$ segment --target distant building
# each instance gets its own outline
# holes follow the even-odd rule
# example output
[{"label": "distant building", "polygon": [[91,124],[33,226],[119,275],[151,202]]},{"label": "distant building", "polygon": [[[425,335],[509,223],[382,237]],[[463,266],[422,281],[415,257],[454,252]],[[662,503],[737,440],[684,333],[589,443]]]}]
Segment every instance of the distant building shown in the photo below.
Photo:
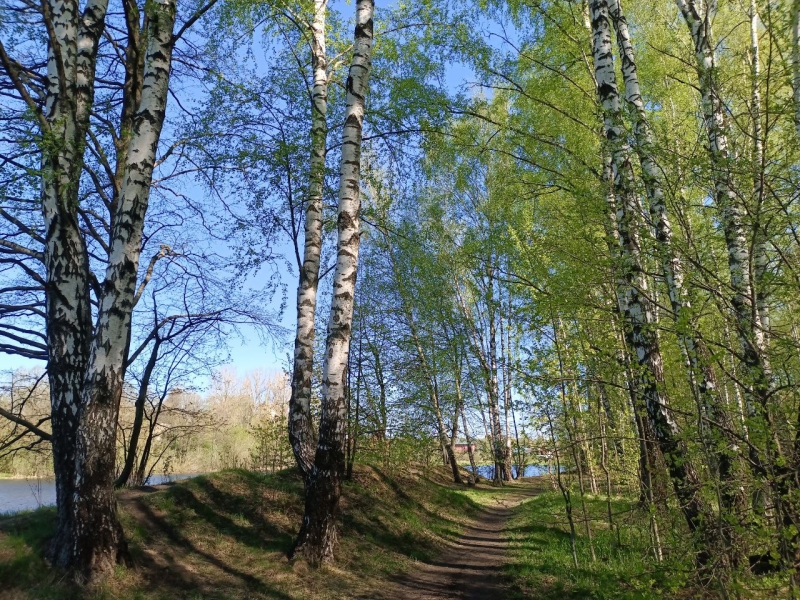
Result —
[{"label": "distant building", "polygon": [[466,453],[470,450],[474,452],[476,451],[476,444],[456,443],[454,446],[454,452],[459,453]]}]

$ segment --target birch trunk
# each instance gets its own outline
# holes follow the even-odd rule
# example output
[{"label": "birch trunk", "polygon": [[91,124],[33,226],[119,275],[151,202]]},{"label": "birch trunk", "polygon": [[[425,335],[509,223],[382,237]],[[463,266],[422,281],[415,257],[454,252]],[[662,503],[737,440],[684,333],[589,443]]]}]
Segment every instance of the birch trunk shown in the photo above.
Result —
[{"label": "birch trunk", "polygon": [[[613,185],[607,185],[606,200],[608,207],[606,226],[606,239],[612,262],[616,304],[615,310],[611,311],[615,318],[617,333],[622,351],[618,360],[624,367],[625,379],[639,439],[638,443],[640,452],[639,460],[640,504],[645,505],[650,498],[660,505],[666,502],[666,488],[656,469],[662,464],[653,427],[635,377],[629,342],[628,323],[625,318],[628,313],[628,302],[625,290],[627,286],[624,276],[619,273],[623,263],[617,215],[617,202]],[[603,160],[603,173],[604,181],[609,182],[613,180],[611,154],[604,149]]]},{"label": "birch trunk", "polygon": [[373,22],[374,0],[357,0],[353,57],[346,85],[347,94],[340,169],[337,257],[323,371],[322,392],[322,414],[314,463],[307,479],[304,518],[292,553],[302,553],[313,565],[333,561],[337,538],[336,528],[345,462],[346,399],[345,395],[346,375],[357,271],[360,231],[360,163],[364,114],[373,43]]},{"label": "birch trunk", "polygon": [[[513,460],[512,453],[512,443],[510,423],[510,415],[512,408],[511,374],[510,365],[510,327],[504,327],[504,321],[501,314],[500,321],[501,359],[501,368],[503,388],[503,399],[505,436],[504,453],[504,460],[506,472],[511,476],[513,476],[512,464]],[[506,345],[507,337],[508,335],[508,345]]]},{"label": "birch trunk", "polygon": [[[700,482],[685,443],[680,437],[678,429],[664,392],[664,380],[662,358],[653,326],[652,310],[647,295],[647,279],[643,270],[638,231],[641,208],[635,187],[626,132],[621,117],[620,106],[612,55],[611,28],[606,0],[590,0],[590,8],[593,52],[598,98],[603,111],[604,131],[610,154],[613,180],[607,183],[613,186],[617,200],[617,223],[625,283],[625,334],[638,362],[638,389],[642,396],[684,516],[691,531],[703,531],[703,522],[711,511],[700,495]],[[700,555],[700,563],[708,559],[707,552]]]},{"label": "birch trunk", "polygon": [[325,31],[327,0],[314,0],[314,16],[311,26],[311,49],[313,76],[311,104],[311,146],[305,218],[304,256],[300,272],[297,296],[297,325],[296,329],[292,389],[289,405],[289,438],[299,468],[305,477],[310,473],[314,459],[315,437],[310,405],[311,400],[315,330],[315,319],[322,239],[322,216],[327,136],[327,64]]},{"label": "birch trunk", "polygon": [[494,485],[502,485],[503,481],[509,481],[511,477],[510,469],[506,459],[506,446],[500,416],[498,374],[499,364],[498,360],[496,314],[494,302],[494,269],[491,265],[487,270],[487,274],[489,285],[488,308],[489,331],[488,336],[489,354],[488,359],[487,388],[491,423],[493,434],[495,469],[493,480]]},{"label": "birch trunk", "polygon": [[[94,97],[95,70],[98,41],[104,29],[108,0],[90,0],[80,15],[77,3],[49,0],[43,4],[48,25],[47,66],[44,109],[39,119],[42,136],[42,212],[45,229],[44,260],[46,276],[45,289],[46,332],[48,357],[47,369],[50,388],[53,461],[56,484],[57,526],[50,552],[54,565],[69,567],[75,476],[75,450],[84,374],[88,363],[92,331],[89,283],[90,274],[87,250],[78,221],[79,190],[78,185],[83,168],[83,155],[90,108]],[[15,71],[6,64],[7,55],[2,51],[5,69],[10,75]]]},{"label": "birch trunk", "polygon": [[731,159],[728,147],[728,128],[718,77],[718,71],[711,28],[711,7],[698,0],[676,0],[693,39],[704,120],[708,138],[708,150],[714,177],[714,197],[727,245],[734,320],[741,350],[740,364],[743,383],[751,464],[754,470],[770,487],[777,515],[780,553],[784,564],[795,568],[795,580],[800,567],[800,538],[794,525],[800,518],[792,500],[796,493],[795,468],[783,453],[770,410],[772,390],[771,377],[763,332],[759,324],[758,295],[750,278],[751,257],[742,219],[743,208],[733,187],[731,177]]},{"label": "birch trunk", "polygon": [[755,219],[753,253],[754,297],[757,309],[756,332],[755,338],[766,361],[769,341],[770,314],[767,285],[769,262],[768,252],[769,238],[768,224],[765,217],[764,172],[764,133],[762,123],[760,83],[760,58],[758,32],[758,8],[756,0],[750,0],[749,12],[751,45],[751,116],[753,123],[753,147],[752,152],[753,174],[753,203],[755,207]]},{"label": "birch trunk", "polygon": [[701,0],[675,0],[687,24],[694,46],[703,115],[708,139],[708,149],[714,180],[713,196],[719,214],[727,248],[731,293],[731,300],[737,332],[742,351],[742,367],[745,383],[745,397],[749,416],[768,420],[767,407],[770,391],[768,367],[761,349],[763,345],[753,309],[752,284],[750,273],[751,256],[743,222],[743,208],[732,183],[731,166],[725,110],[717,75],[718,68],[712,39],[710,11]]},{"label": "birch trunk", "polygon": [[692,308],[684,287],[683,268],[674,244],[660,172],[655,158],[653,137],[641,92],[633,47],[627,22],[619,0],[608,0],[609,13],[614,25],[621,61],[621,67],[625,89],[624,97],[633,119],[634,147],[639,159],[662,271],[675,321],[678,340],[688,366],[690,383],[702,415],[712,417],[717,426],[715,436],[725,441],[726,451],[719,454],[718,467],[723,490],[723,505],[730,510],[737,510],[744,504],[740,481],[741,471],[737,464],[738,443],[731,433],[735,431],[730,416],[720,399],[716,375],[710,362],[708,350],[701,338],[694,335],[692,323]]},{"label": "birch trunk", "polygon": [[135,414],[131,432],[130,443],[122,470],[114,483],[115,488],[119,488],[126,485],[133,471],[136,460],[139,440],[144,419],[145,404],[150,381],[159,355],[159,350],[161,343],[161,338],[156,336],[152,350],[144,369],[135,403]]},{"label": "birch trunk", "polygon": [[113,216],[109,262],[102,287],[94,338],[83,386],[81,411],[77,435],[75,496],[72,535],[72,566],[90,581],[111,571],[128,550],[117,517],[113,483],[116,447],[116,425],[123,384],[143,231],[158,143],[165,116],[172,54],[172,38],[176,8],[173,0],[163,0],[147,5],[148,38],[141,98],[134,117],[132,135],[125,162],[125,172],[119,203]]}]

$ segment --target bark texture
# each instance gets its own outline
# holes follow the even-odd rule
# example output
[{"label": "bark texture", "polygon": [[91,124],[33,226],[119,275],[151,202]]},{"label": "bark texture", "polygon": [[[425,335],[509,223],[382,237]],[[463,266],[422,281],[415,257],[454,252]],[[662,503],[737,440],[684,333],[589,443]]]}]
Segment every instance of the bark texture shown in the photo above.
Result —
[{"label": "bark texture", "polygon": [[143,231],[158,143],[165,116],[172,52],[172,39],[176,8],[173,0],[163,0],[147,4],[148,39],[140,100],[134,116],[130,142],[125,160],[123,185],[113,217],[109,260],[101,290],[97,320],[82,391],[82,403],[76,441],[75,501],[73,505],[70,565],[89,581],[111,571],[128,550],[116,514],[113,479],[115,470],[116,424],[124,377]]},{"label": "bark texture", "polygon": [[360,163],[365,102],[372,59],[374,0],[357,0],[353,56],[346,84],[347,93],[340,168],[337,257],[323,371],[322,392],[322,414],[314,463],[307,479],[304,517],[293,553],[302,553],[313,565],[333,561],[337,538],[336,529],[342,480],[345,474],[346,392],[348,356],[351,332],[360,235]]},{"label": "bark texture", "polygon": [[737,458],[738,442],[731,434],[734,430],[732,420],[719,395],[716,373],[710,363],[708,350],[702,339],[695,335],[691,303],[685,289],[682,263],[674,244],[660,171],[655,159],[655,146],[640,87],[633,46],[627,22],[619,0],[608,0],[609,14],[613,23],[619,51],[624,88],[624,97],[633,121],[634,147],[639,160],[648,203],[649,213],[656,243],[656,248],[675,321],[678,340],[688,368],[690,384],[702,415],[711,418],[716,425],[714,435],[722,444],[717,463],[722,486],[722,502],[729,510],[741,506],[744,499],[739,478],[741,471]]},{"label": "bark texture", "polygon": [[322,242],[322,217],[327,135],[327,88],[328,84],[325,29],[327,5],[327,0],[315,0],[313,20],[311,26],[311,51],[313,75],[313,83],[311,93],[311,145],[304,231],[304,253],[300,273],[297,296],[297,322],[291,395],[289,405],[289,438],[298,466],[305,477],[310,473],[313,465],[316,439],[310,408],[312,385],[316,306]]},{"label": "bark texture", "polygon": [[[47,74],[44,109],[39,121],[44,141],[42,145],[42,212],[45,226],[46,328],[52,423],[52,442],[57,501],[57,529],[52,543],[51,558],[58,566],[69,566],[75,477],[75,453],[83,380],[89,358],[92,330],[89,285],[90,272],[87,250],[78,221],[79,192],[78,185],[83,168],[83,154],[90,110],[94,97],[95,70],[98,41],[104,29],[108,0],[91,0],[80,14],[77,3],[50,0],[42,4],[48,23]],[[3,50],[4,67],[10,72],[6,56]]]},{"label": "bark texture", "polygon": [[639,236],[641,207],[634,180],[630,149],[620,110],[620,100],[614,67],[610,17],[606,0],[591,0],[589,4],[592,34],[592,46],[598,97],[603,112],[604,130],[611,167],[611,179],[608,183],[615,190],[617,218],[616,223],[620,247],[621,269],[625,284],[624,312],[625,334],[629,346],[636,356],[637,388],[642,397],[683,513],[692,532],[700,530],[710,511],[700,495],[698,474],[692,463],[685,443],[682,439],[664,391],[664,380],[662,359],[654,325],[654,317],[648,296],[647,277],[643,270]]}]

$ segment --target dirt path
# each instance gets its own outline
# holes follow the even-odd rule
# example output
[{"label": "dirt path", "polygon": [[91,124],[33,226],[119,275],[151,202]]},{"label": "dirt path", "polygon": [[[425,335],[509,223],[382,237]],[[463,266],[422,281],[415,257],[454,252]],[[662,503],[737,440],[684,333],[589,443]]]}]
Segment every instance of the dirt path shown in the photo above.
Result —
[{"label": "dirt path", "polygon": [[514,491],[497,499],[495,506],[488,506],[451,547],[433,561],[422,563],[398,582],[398,587],[387,594],[386,598],[400,598],[412,600],[480,600],[485,599],[500,600],[505,597],[506,586],[502,574],[502,567],[505,563],[507,544],[505,532],[507,522],[513,513],[513,509],[526,499],[537,494],[541,489],[528,482],[514,484]]}]

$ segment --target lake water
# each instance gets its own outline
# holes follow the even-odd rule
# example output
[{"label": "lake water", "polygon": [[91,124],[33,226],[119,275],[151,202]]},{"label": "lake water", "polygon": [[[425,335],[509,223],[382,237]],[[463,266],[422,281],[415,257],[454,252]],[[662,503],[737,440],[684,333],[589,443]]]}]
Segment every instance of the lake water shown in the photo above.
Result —
[{"label": "lake water", "polygon": [[[532,477],[549,474],[551,472],[549,467],[536,465],[526,465],[523,477]],[[493,479],[494,466],[492,465],[477,465],[477,475],[486,479]],[[516,478],[518,469],[516,466],[512,466],[512,473]],[[467,465],[466,469],[471,471],[471,467]]]},{"label": "lake water", "polygon": [[[35,509],[41,506],[55,505],[56,501],[55,481],[51,479],[0,479],[0,514]],[[189,478],[197,474],[175,474],[173,475],[154,475],[150,478],[149,485],[154,485]]]}]

